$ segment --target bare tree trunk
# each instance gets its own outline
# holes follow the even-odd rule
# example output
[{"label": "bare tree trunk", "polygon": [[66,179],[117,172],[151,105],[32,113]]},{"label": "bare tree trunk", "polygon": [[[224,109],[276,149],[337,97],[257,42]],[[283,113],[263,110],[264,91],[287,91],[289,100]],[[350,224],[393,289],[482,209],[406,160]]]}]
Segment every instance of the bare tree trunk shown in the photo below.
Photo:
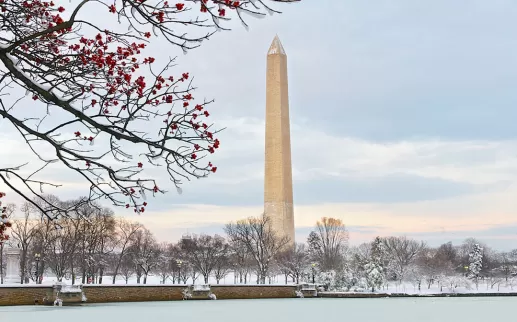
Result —
[{"label": "bare tree trunk", "polygon": [[20,274],[21,284],[23,284],[25,283],[25,279],[27,275],[26,269],[27,263],[27,250],[25,246],[24,244],[21,250],[20,267]]},{"label": "bare tree trunk", "polygon": [[37,284],[42,284],[43,279],[43,275],[45,271],[45,261],[43,260],[40,261],[38,276],[38,279]]},{"label": "bare tree trunk", "polygon": [[70,265],[71,269],[71,277],[72,281],[71,284],[74,285],[75,285],[75,281],[76,277],[73,261],[73,259]]},{"label": "bare tree trunk", "polygon": [[102,284],[104,271],[104,267],[102,265],[100,269],[99,268],[99,273],[98,284]]}]

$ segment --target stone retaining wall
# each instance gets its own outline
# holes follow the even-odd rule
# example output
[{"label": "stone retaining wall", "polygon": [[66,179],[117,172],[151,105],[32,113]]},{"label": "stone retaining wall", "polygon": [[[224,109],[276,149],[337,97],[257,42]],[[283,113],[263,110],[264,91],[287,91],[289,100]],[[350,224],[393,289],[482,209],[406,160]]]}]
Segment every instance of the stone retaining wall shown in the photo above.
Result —
[{"label": "stone retaining wall", "polygon": [[52,286],[46,286],[16,287],[18,286],[10,287],[6,287],[2,286],[0,289],[0,306],[15,305],[34,305],[37,301],[37,303],[42,304],[45,297],[51,295],[53,291]]},{"label": "stone retaining wall", "polygon": [[129,302],[160,301],[182,300],[182,290],[188,286],[182,285],[143,286],[109,285],[83,285],[83,291],[87,299],[87,303]]},{"label": "stone retaining wall", "polygon": [[[84,285],[83,290],[87,298],[87,303],[130,302],[155,301],[169,301],[182,299],[182,291],[187,285],[88,285]],[[219,300],[230,299],[255,299],[278,298],[293,298],[297,287],[293,285],[212,285],[211,290]],[[53,286],[34,285],[24,286],[0,286],[0,306],[15,305],[32,305],[36,303],[42,304],[45,297],[52,294]],[[398,297],[484,297],[507,296],[517,296],[517,293],[451,293],[429,294],[383,293],[346,293],[320,292],[317,297],[328,298],[367,298]]]},{"label": "stone retaining wall", "polygon": [[211,285],[211,292],[215,294],[218,299],[254,299],[277,298],[294,298],[297,286],[293,285],[261,285],[263,286],[255,285]]},{"label": "stone retaining wall", "polygon": [[[187,285],[83,285],[83,291],[87,299],[87,303],[130,302],[182,300],[182,291]],[[292,285],[212,285],[211,292],[215,294],[218,299],[248,299],[271,298],[291,298],[295,297],[296,286]],[[44,297],[52,293],[52,286],[36,286],[0,287],[0,306],[11,305],[33,305],[36,301],[41,304]]]}]

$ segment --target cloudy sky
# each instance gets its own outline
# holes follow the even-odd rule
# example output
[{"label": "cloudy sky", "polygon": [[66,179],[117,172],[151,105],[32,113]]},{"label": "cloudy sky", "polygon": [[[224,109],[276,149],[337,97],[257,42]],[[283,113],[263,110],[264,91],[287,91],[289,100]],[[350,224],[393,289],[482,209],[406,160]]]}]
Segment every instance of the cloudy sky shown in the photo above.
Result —
[{"label": "cloudy sky", "polygon": [[[157,41],[149,50],[158,58],[178,55],[178,63],[194,76],[200,95],[217,100],[210,111],[218,125],[228,127],[220,136],[221,148],[217,157],[218,173],[209,178],[185,183],[182,196],[173,191],[159,198],[139,217],[123,208],[116,213],[143,222],[162,240],[173,240],[185,233],[221,233],[224,222],[261,214],[263,199],[263,173],[266,52],[276,33],[280,37],[288,56],[295,213],[298,240],[303,241],[318,218],[325,216],[341,218],[349,227],[352,243],[359,243],[380,235],[403,235],[426,240],[433,245],[448,241],[459,242],[468,237],[476,237],[499,249],[517,248],[517,100],[517,3],[512,0],[410,1],[306,0],[296,4],[276,5],[284,13],[261,19],[249,19],[249,32],[237,24],[231,32],[219,32],[201,47],[185,55],[163,42]],[[4,121],[0,126],[2,154],[11,160],[27,158],[14,131]],[[52,192],[68,198],[84,194],[80,184],[69,178],[66,188]]]}]

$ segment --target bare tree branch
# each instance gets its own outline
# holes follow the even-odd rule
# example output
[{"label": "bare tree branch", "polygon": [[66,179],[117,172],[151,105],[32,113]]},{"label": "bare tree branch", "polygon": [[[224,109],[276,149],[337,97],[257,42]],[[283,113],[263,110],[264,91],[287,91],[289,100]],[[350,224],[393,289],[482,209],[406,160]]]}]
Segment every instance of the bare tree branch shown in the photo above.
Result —
[{"label": "bare tree branch", "polygon": [[[186,0],[174,4],[161,0],[118,0],[111,5],[99,0],[81,0],[66,10],[71,4],[38,0],[6,0],[0,2],[0,59],[4,68],[0,69],[0,115],[14,127],[40,163],[34,171],[28,171],[28,165],[14,167],[0,165],[0,179],[13,191],[35,206],[50,219],[69,215],[85,204],[91,204],[100,199],[107,199],[114,205],[133,209],[137,213],[145,212],[148,196],[166,192],[151,175],[143,173],[144,169],[160,168],[167,175],[178,191],[185,180],[206,177],[218,169],[207,158],[219,148],[218,132],[209,121],[208,106],[214,101],[196,99],[191,74],[178,70],[173,57],[161,67],[153,56],[144,56],[147,43],[164,39],[184,52],[197,47],[218,30],[226,30],[225,23],[234,17],[242,21],[245,14],[256,16],[278,13],[263,0],[230,1],[226,0]],[[44,200],[43,188],[61,186],[40,178],[55,163],[59,164],[69,175],[76,174],[89,188],[89,194],[74,204],[58,205]],[[84,10],[105,10],[113,15],[113,20],[101,22],[84,19]],[[112,28],[114,22],[127,26],[129,31],[121,32]],[[30,118],[20,104],[31,108]],[[202,35],[190,35],[197,30],[205,30]],[[268,2],[296,2],[293,0],[272,0]]]}]

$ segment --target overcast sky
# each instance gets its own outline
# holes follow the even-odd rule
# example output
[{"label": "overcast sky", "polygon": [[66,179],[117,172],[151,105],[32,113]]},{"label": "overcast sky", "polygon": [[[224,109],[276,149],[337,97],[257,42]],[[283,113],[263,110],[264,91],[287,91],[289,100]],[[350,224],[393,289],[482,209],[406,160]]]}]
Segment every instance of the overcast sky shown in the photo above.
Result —
[{"label": "overcast sky", "polygon": [[[517,248],[517,25],[517,2],[510,0],[442,0],[400,1],[306,0],[301,3],[278,6],[284,14],[261,19],[249,19],[249,32],[238,25],[230,32],[218,33],[201,47],[185,55],[164,42],[155,42],[148,51],[158,58],[178,55],[178,63],[195,77],[199,95],[217,100],[210,110],[218,125],[228,127],[220,136],[221,148],[216,157],[218,172],[209,178],[185,183],[182,196],[172,192],[158,198],[140,217],[124,209],[117,210],[117,214],[141,221],[154,231],[160,240],[175,240],[185,232],[221,233],[224,222],[261,214],[263,199],[263,181],[266,51],[277,33],[288,55],[295,219],[298,240],[303,241],[317,219],[325,215],[340,218],[350,227],[352,243],[359,243],[380,235],[405,235],[426,240],[433,245],[448,241],[459,242],[468,237],[476,237],[499,249]],[[20,139],[6,121],[0,121],[2,159],[28,159],[29,152],[20,148]],[[67,197],[75,197],[86,192],[74,178],[59,174],[59,181],[68,185],[52,193]]]}]

